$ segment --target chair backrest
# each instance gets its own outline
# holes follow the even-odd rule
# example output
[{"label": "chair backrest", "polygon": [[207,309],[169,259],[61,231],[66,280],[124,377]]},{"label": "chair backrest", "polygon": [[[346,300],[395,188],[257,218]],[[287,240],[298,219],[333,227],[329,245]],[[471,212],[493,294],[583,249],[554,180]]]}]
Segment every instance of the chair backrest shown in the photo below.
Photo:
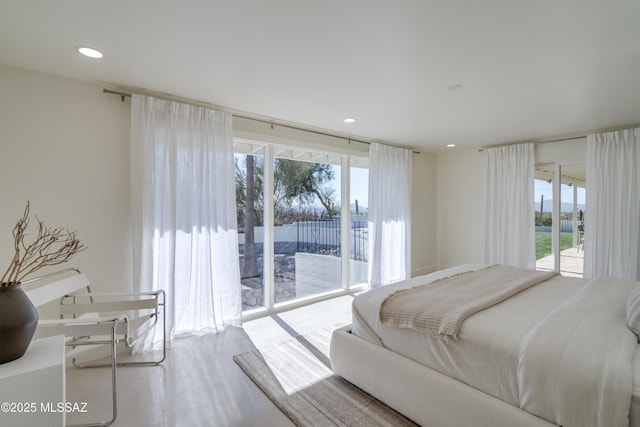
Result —
[{"label": "chair backrest", "polygon": [[80,290],[87,290],[90,284],[86,275],[75,269],[68,269],[59,272],[53,273],[30,280],[23,284],[23,289],[36,308],[40,307],[50,302],[59,300],[64,296]]}]

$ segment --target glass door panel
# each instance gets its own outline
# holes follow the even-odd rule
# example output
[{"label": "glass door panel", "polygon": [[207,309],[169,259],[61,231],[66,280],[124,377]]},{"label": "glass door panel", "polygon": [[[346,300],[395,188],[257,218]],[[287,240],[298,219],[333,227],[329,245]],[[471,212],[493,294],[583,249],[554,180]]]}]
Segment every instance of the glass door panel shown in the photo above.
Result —
[{"label": "glass door panel", "polygon": [[578,277],[582,277],[583,269],[583,243],[582,245],[584,226],[585,198],[586,194],[585,185],[585,164],[568,164],[560,166],[560,177],[561,181],[560,192],[560,263],[559,270],[564,275]]},{"label": "glass door panel", "polygon": [[352,159],[350,170],[350,283],[351,286],[368,283],[368,276],[367,261],[368,255],[368,159]]},{"label": "glass door panel", "polygon": [[264,307],[266,300],[264,282],[264,147],[252,144],[236,142],[234,146],[235,176],[237,216],[241,277],[241,286],[243,311]]},{"label": "glass door panel", "polygon": [[317,295],[342,288],[340,201],[340,173],[341,157],[284,148],[278,148],[275,153],[274,166],[274,302],[278,303]]},{"label": "glass door panel", "polygon": [[535,181],[535,202],[536,270],[555,270],[566,276],[582,277],[583,267],[583,245],[585,205],[586,194],[585,185],[585,164],[560,164],[536,164]]},{"label": "glass door panel", "polygon": [[553,216],[553,188],[554,164],[536,165],[535,182],[535,199],[534,203],[535,215],[536,258],[536,270],[555,270],[553,251],[552,238]]}]

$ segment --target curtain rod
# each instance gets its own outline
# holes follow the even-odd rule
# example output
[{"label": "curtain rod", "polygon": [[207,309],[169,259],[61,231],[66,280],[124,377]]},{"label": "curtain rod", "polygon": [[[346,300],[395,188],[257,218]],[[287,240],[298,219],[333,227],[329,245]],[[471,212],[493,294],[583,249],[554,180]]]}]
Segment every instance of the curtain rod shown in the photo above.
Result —
[{"label": "curtain rod", "polygon": [[[529,141],[535,144],[543,144],[548,143],[568,141],[585,138],[590,134],[602,133],[607,132],[623,130],[632,129],[640,126],[640,124],[635,124],[633,125],[624,126],[620,128],[610,128],[608,129],[590,132],[589,134],[582,134],[574,136],[561,138],[549,139],[534,141]],[[519,142],[517,143],[507,143],[503,144],[491,145],[478,149],[479,152],[481,152],[486,148],[493,148],[503,146],[520,144],[529,143],[527,142]]]},{"label": "curtain rod", "polygon": [[530,143],[537,144],[541,144],[568,141],[584,138],[588,135],[579,135],[578,136],[562,138],[545,140],[534,141],[524,142],[510,143],[491,145],[477,149],[480,152],[487,148],[494,148],[504,146],[522,144]]},{"label": "curtain rod", "polygon": [[[233,117],[262,123],[270,125],[273,130],[273,126],[277,126],[289,129],[306,132],[329,137],[336,138],[348,141],[348,143],[355,142],[370,145],[372,142],[361,140],[356,138],[352,138],[325,132],[292,125],[280,123],[272,120],[261,119],[232,113]],[[132,97],[132,94],[103,88],[103,93],[120,96],[122,101],[124,101],[126,97]],[[420,154],[420,151],[411,150],[415,154]]]}]

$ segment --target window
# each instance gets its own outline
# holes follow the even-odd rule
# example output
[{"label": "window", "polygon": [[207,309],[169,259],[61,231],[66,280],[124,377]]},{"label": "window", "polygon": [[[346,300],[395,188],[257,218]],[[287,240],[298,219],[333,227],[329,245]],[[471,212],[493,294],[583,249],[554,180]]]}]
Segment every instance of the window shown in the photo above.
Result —
[{"label": "window", "polygon": [[585,165],[581,163],[547,163],[536,165],[535,184],[535,216],[536,238],[536,268],[540,270],[556,270],[567,276],[582,277],[583,267],[583,248],[582,243],[584,228],[584,215],[586,214]]},{"label": "window", "polygon": [[234,145],[235,169],[235,178],[238,236],[240,260],[241,286],[243,311],[264,306],[265,301],[264,284],[264,146],[237,142]]},{"label": "window", "polygon": [[296,301],[326,297],[367,282],[367,237],[368,159],[340,154],[245,141],[235,140],[236,172],[236,193],[243,305],[245,313],[268,310]]},{"label": "window", "polygon": [[366,284],[368,281],[368,272],[367,268],[368,254],[368,180],[369,173],[368,166],[368,159],[351,159],[350,172],[349,211],[350,209],[350,282],[351,286]]}]

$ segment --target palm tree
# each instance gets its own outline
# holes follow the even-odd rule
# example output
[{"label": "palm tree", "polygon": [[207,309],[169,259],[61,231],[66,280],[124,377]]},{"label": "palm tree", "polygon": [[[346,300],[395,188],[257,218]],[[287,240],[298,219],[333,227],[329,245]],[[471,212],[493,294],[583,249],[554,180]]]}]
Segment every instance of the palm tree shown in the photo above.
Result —
[{"label": "palm tree", "polygon": [[255,215],[254,210],[255,190],[254,167],[254,155],[246,155],[246,188],[245,211],[245,234],[244,255],[241,274],[241,278],[247,278],[259,276],[255,251]]}]

